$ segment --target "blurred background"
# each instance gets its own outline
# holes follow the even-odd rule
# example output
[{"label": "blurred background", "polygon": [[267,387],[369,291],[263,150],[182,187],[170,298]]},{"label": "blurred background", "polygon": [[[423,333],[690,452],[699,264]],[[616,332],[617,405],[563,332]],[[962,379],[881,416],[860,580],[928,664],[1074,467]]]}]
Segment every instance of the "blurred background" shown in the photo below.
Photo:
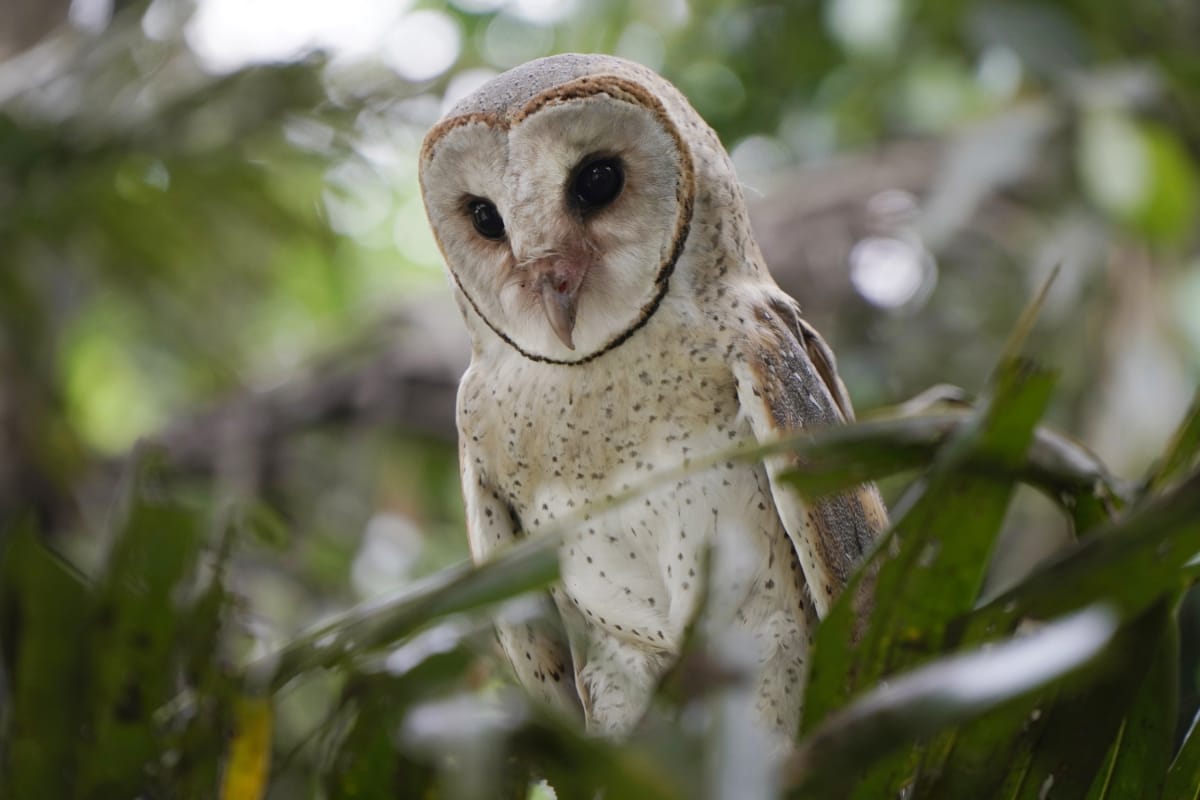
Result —
[{"label": "blurred background", "polygon": [[[100,552],[115,479],[138,440],[151,439],[245,533],[230,570],[253,634],[244,647],[257,653],[334,610],[389,590],[465,556],[454,444],[453,396],[467,346],[416,188],[417,150],[426,129],[456,100],[507,68],[556,51],[606,51],[645,63],[675,82],[719,133],[739,169],[760,243],[776,277],[830,341],[860,411],[900,402],[939,382],[979,391],[1019,311],[1055,266],[1062,268],[1029,349],[1063,375],[1050,420],[1097,452],[1120,477],[1137,479],[1180,418],[1200,375],[1200,6],[1191,0],[1139,3],[886,0],[456,0],[198,0],[0,0],[0,519],[31,513],[85,571]],[[1017,504],[1000,558],[1023,564],[1066,534],[1048,504],[1030,495]],[[302,687],[281,707],[283,748],[318,719],[320,690]]]}]

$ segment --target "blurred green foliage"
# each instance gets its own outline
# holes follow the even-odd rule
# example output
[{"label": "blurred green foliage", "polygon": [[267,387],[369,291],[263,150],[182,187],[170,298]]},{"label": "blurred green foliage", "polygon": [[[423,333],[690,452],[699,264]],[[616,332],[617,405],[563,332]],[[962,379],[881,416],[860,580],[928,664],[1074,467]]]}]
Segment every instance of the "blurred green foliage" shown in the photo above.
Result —
[{"label": "blurred green foliage", "polygon": [[[567,797],[607,784],[611,796],[697,796],[707,779],[688,765],[725,770],[706,735],[663,715],[630,747],[598,744],[500,689],[484,615],[448,616],[481,600],[463,590],[485,580],[491,598],[529,585],[531,566],[439,573],[465,555],[451,428],[393,401],[384,364],[413,373],[434,407],[447,405],[434,386],[460,366],[459,332],[415,185],[416,147],[446,101],[525,59],[570,50],[613,52],[649,63],[681,87],[735,155],[771,265],[830,339],[860,407],[895,402],[937,382],[985,390],[978,408],[872,423],[820,441],[823,467],[794,481],[803,491],[930,465],[916,482],[891,477],[899,552],[877,568],[886,615],[861,643],[849,640],[844,608],[822,629],[803,746],[792,777],[811,792],[891,792],[909,780],[922,796],[970,796],[1002,779],[1004,796],[1138,796],[1191,797],[1200,779],[1200,746],[1193,735],[1164,774],[1200,693],[1200,611],[1181,591],[1194,575],[1192,477],[1198,422],[1168,442],[1200,374],[1200,7],[1187,0],[1142,3],[873,0],[666,0],[657,3],[503,0],[321,5],[154,0],[72,11],[74,23],[48,32],[13,26],[0,40],[0,797],[214,796],[244,752],[251,788],[270,744],[269,797],[406,795],[523,793],[532,767]],[[1116,606],[1112,642],[1040,683],[948,707],[920,687],[959,673],[942,656],[1005,643],[1020,614],[1047,622],[1103,599]],[[1025,348],[1057,375],[1006,367],[986,382],[1024,300],[1056,263],[1062,269]],[[857,246],[874,239],[908,246],[921,268],[911,292],[882,299]],[[1082,440],[1124,477],[1144,479],[1147,491],[1052,458],[1065,452],[1045,421]],[[1053,552],[1071,525],[1084,539],[1024,583],[1033,557],[998,578],[988,554]],[[1018,477],[1067,503],[1063,516],[1012,491]],[[880,697],[877,679],[913,668],[910,696]],[[895,178],[896,185],[862,189],[857,164]],[[770,222],[815,219],[795,245]],[[157,437],[162,457],[132,455],[135,441]],[[355,635],[335,654],[315,646],[332,633]],[[410,594],[347,612],[353,605],[408,585]],[[397,327],[396,310],[431,309]],[[664,705],[707,702],[675,693]],[[968,532],[955,508],[977,512]]]}]

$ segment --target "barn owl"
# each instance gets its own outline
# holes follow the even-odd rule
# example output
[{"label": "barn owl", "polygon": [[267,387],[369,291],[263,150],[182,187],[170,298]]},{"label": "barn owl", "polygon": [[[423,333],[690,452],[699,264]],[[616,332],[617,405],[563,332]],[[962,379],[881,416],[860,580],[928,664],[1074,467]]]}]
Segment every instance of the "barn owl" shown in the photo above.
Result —
[{"label": "barn owl", "polygon": [[500,75],[454,106],[426,136],[419,159],[424,202],[473,345],[472,360],[460,383],[457,408],[461,470],[471,553],[476,560],[567,519],[578,520],[561,545],[561,580],[540,599],[547,613],[531,620],[498,623],[498,639],[521,684],[539,698],[584,720],[589,730],[620,736],[638,724],[703,600],[705,623],[735,630],[752,655],[752,715],[773,735],[790,740],[798,726],[807,653],[817,624],[882,526],[887,512],[871,485],[808,504],[778,481],[786,456],[754,462],[731,460],[653,488],[631,503],[600,509],[606,499],[699,457],[853,417],[831,350],[771,278],[754,241],[733,164],[716,136],[678,90],[648,68],[614,57],[571,54],[539,59]]}]

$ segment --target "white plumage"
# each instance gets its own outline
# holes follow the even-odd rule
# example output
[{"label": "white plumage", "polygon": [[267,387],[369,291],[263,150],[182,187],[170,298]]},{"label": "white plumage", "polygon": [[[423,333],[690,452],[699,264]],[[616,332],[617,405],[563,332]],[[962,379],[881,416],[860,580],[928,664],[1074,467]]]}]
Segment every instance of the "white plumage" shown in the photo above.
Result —
[{"label": "white plumage", "polygon": [[[828,348],[769,277],[751,237],[743,200],[728,157],[714,134],[673,87],[643,67],[610,57],[569,55],[532,62],[495,79],[453,109],[425,139],[420,178],[431,223],[443,250],[473,342],[473,359],[460,387],[458,410],[462,475],[472,553],[480,561],[497,549],[674,466],[746,442],[852,416]],[[653,490],[633,503],[590,516],[562,545],[562,578],[541,621],[497,626],[501,643],[523,686],[560,709],[581,710],[590,728],[619,735],[641,719],[658,680],[677,657],[684,632],[707,591],[706,624],[741,633],[756,663],[755,707],[766,728],[788,738],[798,726],[806,655],[814,626],[886,518],[872,486],[808,506],[772,480],[787,459],[755,464],[729,462]],[[702,565],[712,547],[710,586],[705,587]]]}]

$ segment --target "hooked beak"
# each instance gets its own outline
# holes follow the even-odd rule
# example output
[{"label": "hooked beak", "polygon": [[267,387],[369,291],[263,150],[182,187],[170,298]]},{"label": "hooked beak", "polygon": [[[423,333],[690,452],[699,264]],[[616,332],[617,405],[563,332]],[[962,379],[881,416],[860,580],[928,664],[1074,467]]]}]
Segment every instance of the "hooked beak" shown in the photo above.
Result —
[{"label": "hooked beak", "polygon": [[583,263],[559,259],[553,259],[536,263],[532,268],[533,276],[532,288],[540,297],[548,322],[560,341],[569,349],[574,350],[573,335],[576,319],[579,293],[588,268]]}]

